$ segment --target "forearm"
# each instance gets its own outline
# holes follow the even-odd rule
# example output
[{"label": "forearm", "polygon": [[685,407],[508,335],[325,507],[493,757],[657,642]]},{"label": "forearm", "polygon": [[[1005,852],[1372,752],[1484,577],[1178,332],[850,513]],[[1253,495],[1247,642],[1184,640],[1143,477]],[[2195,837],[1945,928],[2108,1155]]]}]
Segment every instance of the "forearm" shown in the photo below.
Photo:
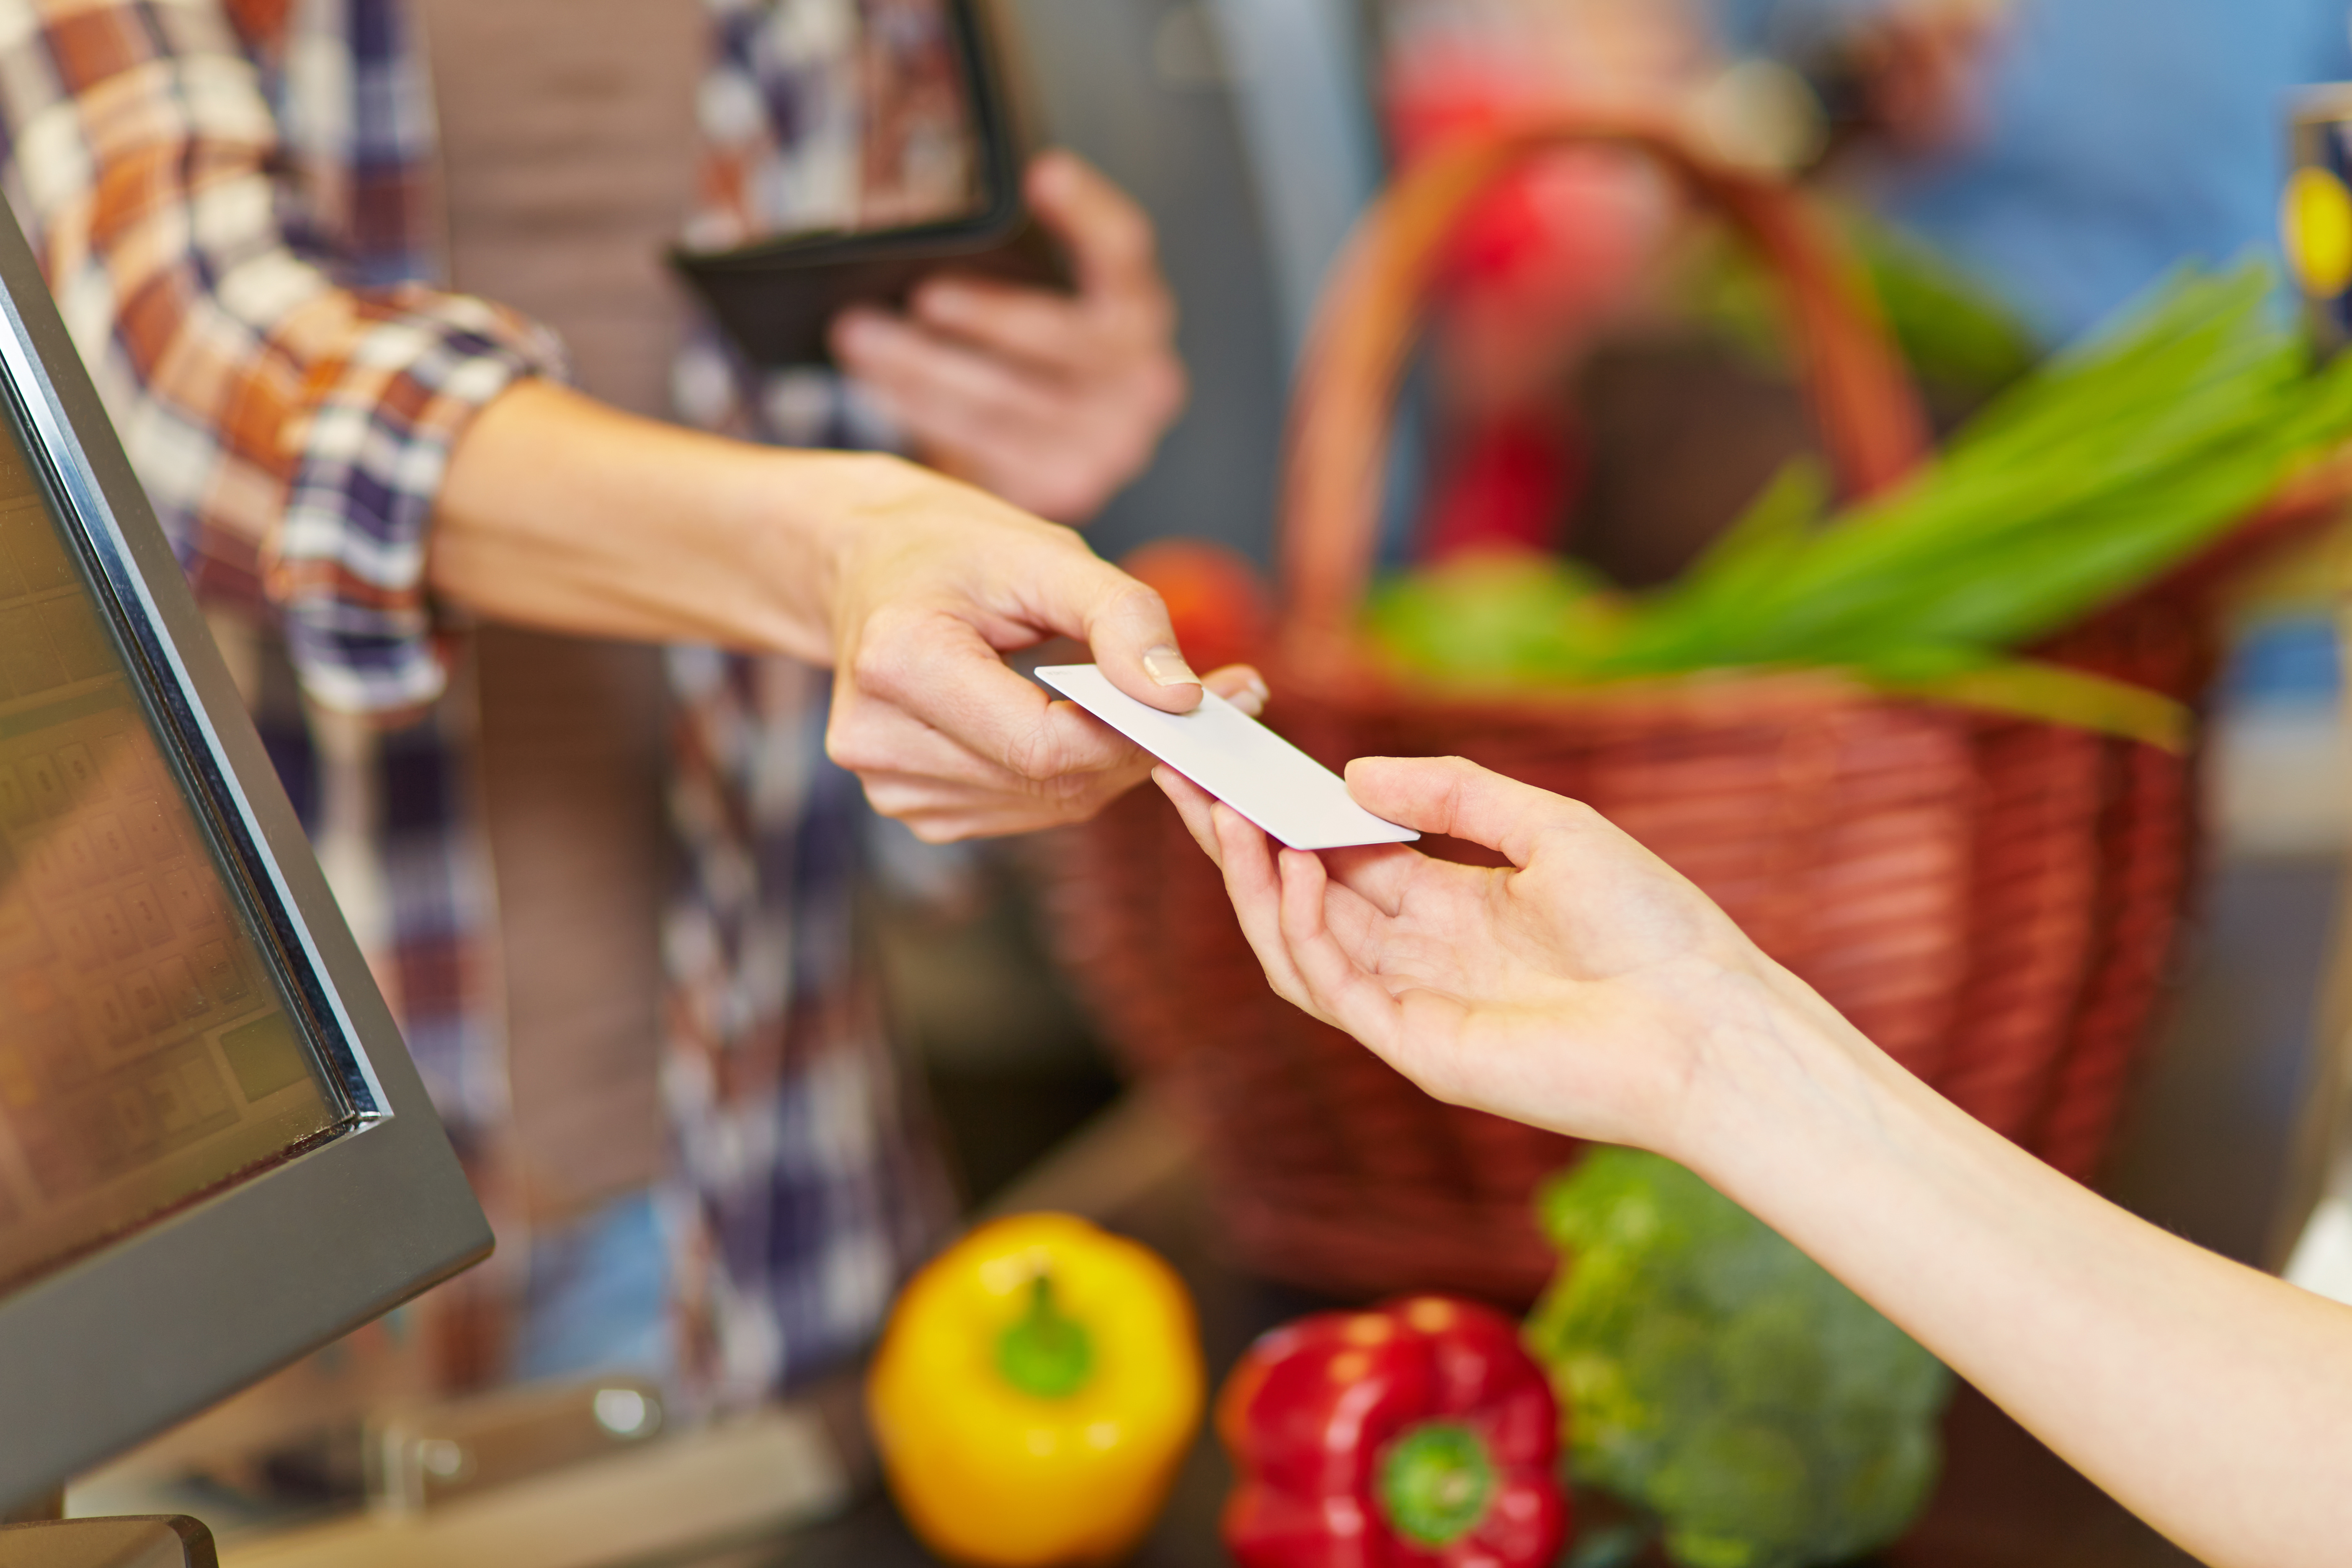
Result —
[{"label": "forearm", "polygon": [[486,407],[460,438],[435,507],[428,571],[435,593],[483,617],[586,635],[651,641],[698,641],[832,662],[829,604],[844,534],[901,500],[916,470],[887,456],[760,447],[624,414],[543,380],[520,383]]},{"label": "forearm", "polygon": [[[862,777],[876,808],[934,839],[1021,832],[1087,816],[1142,776],[1149,761],[1130,742],[1008,668],[1000,656],[1056,635],[1081,640],[1128,695],[1173,712],[1201,700],[1160,597],[1093,553],[1075,532],[1024,513],[990,494],[892,457],[760,447],[624,416],[545,382],[524,381],[498,396],[461,432],[435,501],[425,569],[435,594],[479,616],[585,635],[656,641],[698,641],[834,666],[836,678],[825,742],[832,759]],[[1238,667],[1219,676],[1221,694],[1238,698],[1255,676]]]},{"label": "forearm", "polygon": [[1685,1130],[1685,1161],[1822,1262],[2125,1504],[2216,1568],[2294,1568],[2341,1562],[2352,1515],[2352,1311],[2208,1253],[2126,1214],[2024,1153],[1927,1089],[1801,989],[1775,983],[1739,1037],[1709,1060],[1719,1089]]}]

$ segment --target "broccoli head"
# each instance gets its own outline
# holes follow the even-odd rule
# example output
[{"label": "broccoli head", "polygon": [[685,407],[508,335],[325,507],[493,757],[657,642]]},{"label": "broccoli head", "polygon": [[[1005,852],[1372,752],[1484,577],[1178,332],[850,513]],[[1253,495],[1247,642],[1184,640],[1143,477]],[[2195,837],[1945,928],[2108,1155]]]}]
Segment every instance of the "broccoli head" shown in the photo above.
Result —
[{"label": "broccoli head", "polygon": [[1857,1557],[1899,1535],[1929,1497],[1941,1457],[1936,1424],[1951,1380],[1935,1358],[1788,1242],[1680,1165],[1629,1149],[1594,1149],[1576,1168],[1549,1183],[1538,1199],[1543,1226],[1566,1260],[1527,1325],[1530,1345],[1549,1368],[1565,1415],[1575,1477],[1653,1510],[1664,1523],[1667,1552],[1686,1568],[1812,1568]]}]

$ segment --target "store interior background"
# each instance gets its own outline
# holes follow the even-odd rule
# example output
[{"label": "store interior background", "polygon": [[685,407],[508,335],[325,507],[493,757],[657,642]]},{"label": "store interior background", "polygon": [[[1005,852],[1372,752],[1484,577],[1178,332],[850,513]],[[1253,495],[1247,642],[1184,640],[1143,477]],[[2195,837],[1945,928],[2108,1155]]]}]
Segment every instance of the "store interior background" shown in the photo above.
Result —
[{"label": "store interior background", "polygon": [[[1376,47],[1370,0],[1005,0],[1019,69],[1042,138],[1076,148],[1139,198],[1157,221],[1163,267],[1179,298],[1192,400],[1150,471],[1089,527],[1089,540],[1109,558],[1162,536],[1206,537],[1269,562],[1288,377],[1327,266],[1381,174],[1381,137],[1368,89]],[[2307,587],[2285,589],[2248,616],[2212,710],[2210,838],[2168,1010],[2108,1167],[2107,1190],[2132,1208],[2228,1256],[2276,1268],[2323,1163],[2309,1113],[2335,1035],[2327,1010],[2339,963],[2338,911],[2352,819],[2352,770],[2332,625],[2311,610]],[[879,872],[867,906],[901,1033],[925,1070],[966,1198],[983,1205],[1118,1100],[1123,1079],[1046,953],[1021,843],[930,850],[891,824],[875,825]],[[655,1112],[650,1074],[641,1082],[585,1086],[605,1100],[577,1123]],[[1421,443],[1409,407],[1396,466],[1400,521],[1409,512]]]},{"label": "store interior background", "polygon": [[[1181,347],[1194,379],[1192,401],[1150,470],[1088,530],[1108,557],[1165,535],[1207,537],[1268,559],[1287,371],[1307,329],[1323,270],[1381,174],[1380,137],[1364,84],[1378,46],[1371,8],[1345,0],[1015,1],[1009,5],[1042,126],[1137,193],[1159,223],[1164,268],[1181,302]],[[2305,1113],[2319,1077],[2346,853],[2352,830],[2352,767],[2333,626],[2301,584],[2255,594],[2210,712],[2207,870],[2177,963],[2176,993],[2108,1163],[2107,1191],[2135,1209],[2232,1258],[2278,1267],[2316,1179]],[[1045,958],[1013,846],[945,855],[903,854],[877,906],[898,1016],[929,1071],[968,1191],[982,1200],[1119,1091],[1118,1075]],[[1413,483],[1409,427],[1397,486]],[[969,879],[943,899],[940,878]]]}]

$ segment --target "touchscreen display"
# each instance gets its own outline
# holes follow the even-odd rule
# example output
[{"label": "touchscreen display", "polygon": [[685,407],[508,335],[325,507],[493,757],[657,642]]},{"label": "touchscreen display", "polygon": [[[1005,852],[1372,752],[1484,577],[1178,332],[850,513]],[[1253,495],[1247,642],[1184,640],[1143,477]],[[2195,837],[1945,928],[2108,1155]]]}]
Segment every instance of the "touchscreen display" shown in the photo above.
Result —
[{"label": "touchscreen display", "polygon": [[131,676],[13,439],[0,440],[0,1289],[28,1279],[330,1130],[338,1119],[300,1031],[280,1003],[254,933],[227,889],[136,696]]},{"label": "touchscreen display", "polygon": [[849,227],[859,230],[897,227],[965,216],[985,204],[982,151],[968,94],[967,66],[948,0],[862,0],[861,75],[865,98],[856,214]]}]

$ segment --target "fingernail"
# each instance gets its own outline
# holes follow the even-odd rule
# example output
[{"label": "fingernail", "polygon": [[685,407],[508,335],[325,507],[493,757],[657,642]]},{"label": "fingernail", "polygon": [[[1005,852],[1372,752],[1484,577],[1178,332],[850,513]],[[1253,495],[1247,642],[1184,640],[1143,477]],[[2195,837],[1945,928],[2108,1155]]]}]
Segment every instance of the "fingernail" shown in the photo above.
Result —
[{"label": "fingernail", "polygon": [[1226,700],[1230,705],[1248,716],[1255,718],[1261,715],[1270,694],[1264,679],[1253,679],[1247,686]]},{"label": "fingernail", "polygon": [[1162,645],[1147,650],[1140,658],[1147,674],[1155,683],[1163,687],[1187,683],[1199,684],[1200,679],[1178,650],[1171,646]]}]

